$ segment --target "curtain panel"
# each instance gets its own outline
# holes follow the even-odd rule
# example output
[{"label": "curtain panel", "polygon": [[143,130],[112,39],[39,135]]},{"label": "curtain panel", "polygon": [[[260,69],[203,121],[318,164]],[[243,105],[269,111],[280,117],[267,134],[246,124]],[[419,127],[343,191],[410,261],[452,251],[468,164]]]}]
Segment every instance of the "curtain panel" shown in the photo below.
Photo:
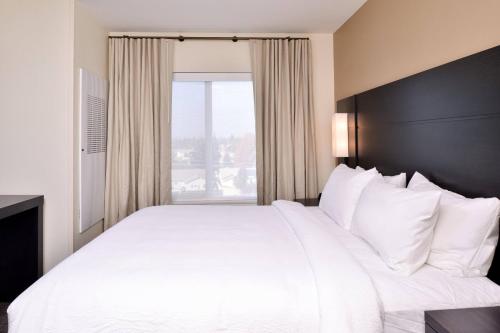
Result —
[{"label": "curtain panel", "polygon": [[110,227],[128,215],[139,209],[154,205],[167,204],[171,199],[171,89],[173,62],[173,42],[168,40],[142,38],[138,39],[120,38],[110,38],[109,43],[109,73],[110,87],[109,92],[105,203],[105,229]]},{"label": "curtain panel", "polygon": [[266,205],[277,199],[292,200],[296,198],[316,198],[318,194],[313,102],[311,56],[310,40],[277,40],[251,40],[251,53],[255,100],[257,159],[257,188],[258,204]]}]

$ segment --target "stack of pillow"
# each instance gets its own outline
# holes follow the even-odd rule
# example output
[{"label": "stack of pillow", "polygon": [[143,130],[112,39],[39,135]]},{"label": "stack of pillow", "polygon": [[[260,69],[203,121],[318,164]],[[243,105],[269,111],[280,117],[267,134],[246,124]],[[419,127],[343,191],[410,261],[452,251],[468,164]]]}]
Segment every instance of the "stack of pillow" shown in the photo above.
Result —
[{"label": "stack of pillow", "polygon": [[467,277],[485,276],[489,270],[498,240],[499,226],[500,201],[496,198],[485,198],[469,199],[441,188],[416,172],[406,188],[406,173],[391,177],[383,176],[375,169],[365,170],[359,167],[353,169],[341,163],[332,173],[323,191],[319,207],[339,225],[368,242],[391,269],[409,275],[416,271],[426,263],[456,276]]}]

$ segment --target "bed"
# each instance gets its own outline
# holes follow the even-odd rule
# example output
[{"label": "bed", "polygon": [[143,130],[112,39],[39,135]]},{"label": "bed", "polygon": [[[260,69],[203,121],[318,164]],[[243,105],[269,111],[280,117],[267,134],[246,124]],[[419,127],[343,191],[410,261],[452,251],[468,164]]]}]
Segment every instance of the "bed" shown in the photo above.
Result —
[{"label": "bed", "polygon": [[403,277],[390,270],[364,241],[341,228],[318,208],[307,208],[295,202],[279,201],[268,207],[220,206],[163,206],[144,209],[130,216],[76,253],[43,277],[13,302],[8,310],[10,332],[302,332],[383,332],[414,332],[423,332],[423,311],[430,309],[500,305],[500,287],[486,278],[452,278],[431,267],[425,267],[410,277]]},{"label": "bed", "polygon": [[[500,305],[500,267],[498,250],[487,277],[454,278],[426,264],[411,276],[402,276],[389,269],[366,242],[341,228],[318,208],[307,208],[296,202],[278,201],[267,207],[237,206],[166,206],[146,208],[128,217],[58,265],[18,297],[8,308],[10,333],[43,332],[189,332],[268,333],[290,332],[301,333],[322,332],[424,332],[424,310]],[[500,46],[477,54],[354,96],[339,102],[338,111],[353,113],[351,132],[354,138],[349,163],[367,168],[375,166],[385,174],[420,171],[440,185],[463,195],[500,197],[500,149]]]},{"label": "bed", "polygon": [[8,309],[10,332],[229,332],[379,332],[383,326],[376,292],[369,277],[345,248],[328,233],[328,225],[312,216],[301,204],[290,202],[276,202],[272,207],[214,206],[167,206],[142,209],[109,230],[49,272],[14,301]]}]

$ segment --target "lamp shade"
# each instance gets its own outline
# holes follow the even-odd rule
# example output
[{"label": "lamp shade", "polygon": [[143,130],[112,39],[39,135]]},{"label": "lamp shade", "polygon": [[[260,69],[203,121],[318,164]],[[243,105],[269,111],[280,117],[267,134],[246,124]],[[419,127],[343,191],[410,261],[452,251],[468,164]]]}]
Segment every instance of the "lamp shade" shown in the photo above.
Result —
[{"label": "lamp shade", "polygon": [[332,139],[333,155],[337,157],[349,157],[348,137],[348,113],[335,113],[332,118]]}]

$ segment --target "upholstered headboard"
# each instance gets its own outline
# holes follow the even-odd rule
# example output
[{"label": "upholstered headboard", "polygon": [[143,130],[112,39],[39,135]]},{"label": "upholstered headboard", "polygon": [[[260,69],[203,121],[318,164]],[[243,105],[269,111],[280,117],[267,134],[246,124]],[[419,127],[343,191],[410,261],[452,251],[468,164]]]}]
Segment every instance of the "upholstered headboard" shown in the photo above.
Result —
[{"label": "upholstered headboard", "polygon": [[[440,186],[467,196],[500,197],[500,46],[499,46],[385,85],[342,100],[337,103],[337,111],[353,113],[350,135],[354,139],[350,152],[350,164],[357,164],[365,168],[376,166],[383,174],[394,174],[405,170],[409,180],[414,171],[418,171]],[[500,285],[500,251],[497,247],[497,252],[488,277]]]}]

